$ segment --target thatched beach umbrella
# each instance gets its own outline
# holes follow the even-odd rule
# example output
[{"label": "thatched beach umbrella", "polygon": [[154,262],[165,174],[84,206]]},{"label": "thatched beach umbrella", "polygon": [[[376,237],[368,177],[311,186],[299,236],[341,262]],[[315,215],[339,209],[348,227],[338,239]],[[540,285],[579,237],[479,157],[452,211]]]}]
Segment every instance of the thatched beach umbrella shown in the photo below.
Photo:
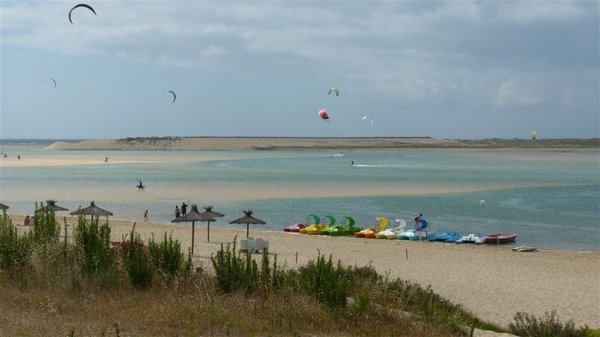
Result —
[{"label": "thatched beach umbrella", "polygon": [[55,211],[53,212],[62,211],[68,211],[68,209],[57,205],[55,200],[47,200],[46,203],[47,204],[39,209],[42,211]]},{"label": "thatched beach umbrella", "polygon": [[95,205],[94,201],[92,201],[89,207],[83,208],[80,207],[78,210],[69,213],[72,215],[83,215],[100,216],[104,216],[108,217],[113,215],[114,214],[110,212],[99,207]]},{"label": "thatched beach umbrella", "polygon": [[8,207],[10,206],[8,206],[4,204],[0,203],[0,209],[1,211],[5,211],[10,208]]},{"label": "thatched beach umbrella", "polygon": [[171,221],[176,223],[181,222],[192,222],[192,240],[191,251],[193,256],[194,248],[195,226],[195,221],[217,221],[212,216],[200,214],[198,210],[197,205],[193,204],[190,212],[183,216],[178,217]]},{"label": "thatched beach umbrella", "polygon": [[243,211],[245,215],[245,216],[234,220],[229,222],[231,224],[246,224],[247,226],[247,237],[249,237],[249,224],[265,224],[267,223],[259,219],[252,217],[252,211],[248,210],[249,211]]},{"label": "thatched beach umbrella", "polygon": [[[225,215],[223,214],[212,210],[213,206],[204,206],[205,212],[201,213],[202,216],[206,216],[215,218],[216,217],[222,217]],[[210,241],[210,222],[214,220],[206,220],[207,222],[207,241]]]}]

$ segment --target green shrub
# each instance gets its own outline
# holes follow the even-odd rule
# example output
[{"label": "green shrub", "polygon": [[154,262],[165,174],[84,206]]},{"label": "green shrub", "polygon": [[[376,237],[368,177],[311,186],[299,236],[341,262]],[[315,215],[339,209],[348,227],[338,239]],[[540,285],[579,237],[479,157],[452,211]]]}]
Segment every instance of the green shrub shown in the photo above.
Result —
[{"label": "green shrub", "polygon": [[348,287],[348,281],[344,276],[348,272],[342,267],[340,262],[334,267],[331,255],[327,261],[324,256],[319,255],[316,261],[309,261],[307,265],[298,268],[300,284],[307,290],[309,294],[322,303],[333,309],[336,308],[345,308],[347,304],[347,297],[349,292]]},{"label": "green shrub", "polygon": [[181,243],[177,240],[173,240],[171,235],[167,236],[166,232],[162,242],[156,243],[153,238],[149,241],[148,248],[153,268],[158,271],[165,280],[169,282],[179,275],[186,275],[191,270],[191,265],[187,263],[184,256],[181,252]]},{"label": "green shrub", "polygon": [[569,321],[565,323],[560,322],[555,310],[549,312],[551,313],[546,312],[543,317],[539,318],[529,314],[521,312],[518,312],[514,317],[515,323],[510,323],[509,328],[512,333],[524,337],[586,337],[588,334],[588,328],[582,328],[576,329],[573,321]]},{"label": "green shrub", "polygon": [[88,221],[84,216],[80,216],[77,227],[75,229],[75,248],[78,255],[79,266],[85,275],[94,278],[101,278],[110,277],[114,267],[114,252],[110,246],[110,227],[107,221],[100,225],[99,221],[99,217],[93,217]]},{"label": "green shrub", "polygon": [[228,243],[225,249],[222,243],[220,249],[216,254],[211,255],[211,259],[215,272],[217,280],[217,285],[220,290],[226,293],[237,291],[242,291],[249,293],[254,290],[258,283],[259,275],[257,263],[252,258],[251,253],[245,253],[244,259],[236,254],[236,239],[233,240],[233,248]]},{"label": "green shrub", "polygon": [[31,264],[31,258],[33,247],[33,243],[32,236],[29,234],[18,236],[17,229],[12,223],[12,219],[3,212],[3,214],[0,218],[0,269],[5,269],[11,271],[10,275],[17,277],[24,276]]},{"label": "green shrub", "polygon": [[126,269],[131,283],[135,288],[144,290],[149,288],[152,284],[153,275],[153,271],[148,252],[138,233],[135,233],[135,225],[130,234],[130,239],[123,248]]},{"label": "green shrub", "polygon": [[283,287],[285,278],[285,270],[278,265],[277,261],[277,257],[275,254],[274,260],[272,266],[271,265],[267,249],[266,251],[265,249],[262,256],[260,273],[259,278],[259,282],[261,287],[267,292],[280,290]]},{"label": "green shrub", "polygon": [[37,209],[37,202],[36,205],[36,209],[34,217],[33,237],[36,244],[52,245],[59,241],[61,227],[56,221],[55,212],[52,210],[43,209],[45,204],[41,203],[41,208]]}]

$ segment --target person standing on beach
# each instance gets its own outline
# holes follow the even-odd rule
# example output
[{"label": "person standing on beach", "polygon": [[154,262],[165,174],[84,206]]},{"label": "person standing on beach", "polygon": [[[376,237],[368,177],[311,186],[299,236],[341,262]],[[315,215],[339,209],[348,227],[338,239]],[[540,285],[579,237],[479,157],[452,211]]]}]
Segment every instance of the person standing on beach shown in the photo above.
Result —
[{"label": "person standing on beach", "polygon": [[145,210],[144,213],[143,218],[144,216],[144,221],[147,222],[148,220],[148,210]]},{"label": "person standing on beach", "polygon": [[422,215],[424,214],[420,213],[417,217],[416,216],[414,220],[415,222],[415,229],[419,228],[420,223]]},{"label": "person standing on beach", "polygon": [[28,216],[30,215],[26,215],[26,217],[24,219],[24,226],[29,226],[31,221],[30,217]]},{"label": "person standing on beach", "polygon": [[175,216],[177,219],[180,215],[180,210],[178,205],[176,205],[175,210]]},{"label": "person standing on beach", "polygon": [[108,163],[108,157],[105,157],[104,163]]},{"label": "person standing on beach", "polygon": [[182,215],[186,215],[187,213],[187,207],[188,207],[185,202],[183,202],[181,208],[181,213]]}]

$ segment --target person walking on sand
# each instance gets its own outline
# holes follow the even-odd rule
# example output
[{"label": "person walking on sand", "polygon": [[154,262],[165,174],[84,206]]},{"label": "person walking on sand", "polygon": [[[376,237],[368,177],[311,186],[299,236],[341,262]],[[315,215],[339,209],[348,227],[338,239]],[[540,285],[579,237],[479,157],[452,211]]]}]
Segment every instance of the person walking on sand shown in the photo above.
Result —
[{"label": "person walking on sand", "polygon": [[108,163],[108,157],[105,157],[104,162],[104,163]]},{"label": "person walking on sand", "polygon": [[144,221],[147,222],[148,222],[148,210],[145,210],[144,213],[143,218],[144,216]]},{"label": "person walking on sand", "polygon": [[175,210],[175,216],[177,219],[180,215],[180,210],[178,205],[176,205]]},{"label": "person walking on sand", "polygon": [[188,207],[185,202],[183,202],[181,208],[181,213],[182,215],[186,215],[187,213],[187,207]]},{"label": "person walking on sand", "polygon": [[24,217],[24,226],[29,226],[31,222],[31,217],[30,219],[29,215],[26,215],[25,219]]}]

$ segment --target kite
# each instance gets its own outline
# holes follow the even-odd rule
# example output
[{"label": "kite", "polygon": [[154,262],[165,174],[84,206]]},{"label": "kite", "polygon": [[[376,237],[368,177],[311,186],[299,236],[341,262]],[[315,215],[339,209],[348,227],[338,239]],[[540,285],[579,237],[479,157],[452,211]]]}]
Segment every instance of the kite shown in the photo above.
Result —
[{"label": "kite", "polygon": [[53,87],[56,88],[57,84],[56,80],[54,78],[50,77],[45,77],[42,81],[43,84],[46,80],[52,81],[53,83]]},{"label": "kite", "polygon": [[532,140],[536,140],[537,136],[539,135],[539,131],[533,131],[532,130],[531,135]]},{"label": "kite", "polygon": [[333,87],[329,89],[329,93],[328,94],[336,93],[335,94],[335,96],[339,96],[340,94],[340,93],[339,89]]},{"label": "kite", "polygon": [[71,16],[74,9],[75,10],[77,8],[82,7],[86,8],[90,10],[95,14],[93,15],[97,15],[94,9],[90,6],[86,4],[81,4],[83,3],[75,5],[69,12],[68,17],[70,23],[73,24]]},{"label": "kite", "polygon": [[176,95],[175,92],[171,91],[167,91],[163,93],[163,95],[169,93],[170,93],[174,96],[173,97],[172,103],[174,103],[176,99]]},{"label": "kite", "polygon": [[373,120],[372,119],[369,115],[366,115],[362,117],[361,120],[368,120],[372,126],[373,123]]},{"label": "kite", "polygon": [[324,121],[329,122],[330,120],[330,118],[328,114],[326,109],[320,109],[318,113],[319,115]]}]

